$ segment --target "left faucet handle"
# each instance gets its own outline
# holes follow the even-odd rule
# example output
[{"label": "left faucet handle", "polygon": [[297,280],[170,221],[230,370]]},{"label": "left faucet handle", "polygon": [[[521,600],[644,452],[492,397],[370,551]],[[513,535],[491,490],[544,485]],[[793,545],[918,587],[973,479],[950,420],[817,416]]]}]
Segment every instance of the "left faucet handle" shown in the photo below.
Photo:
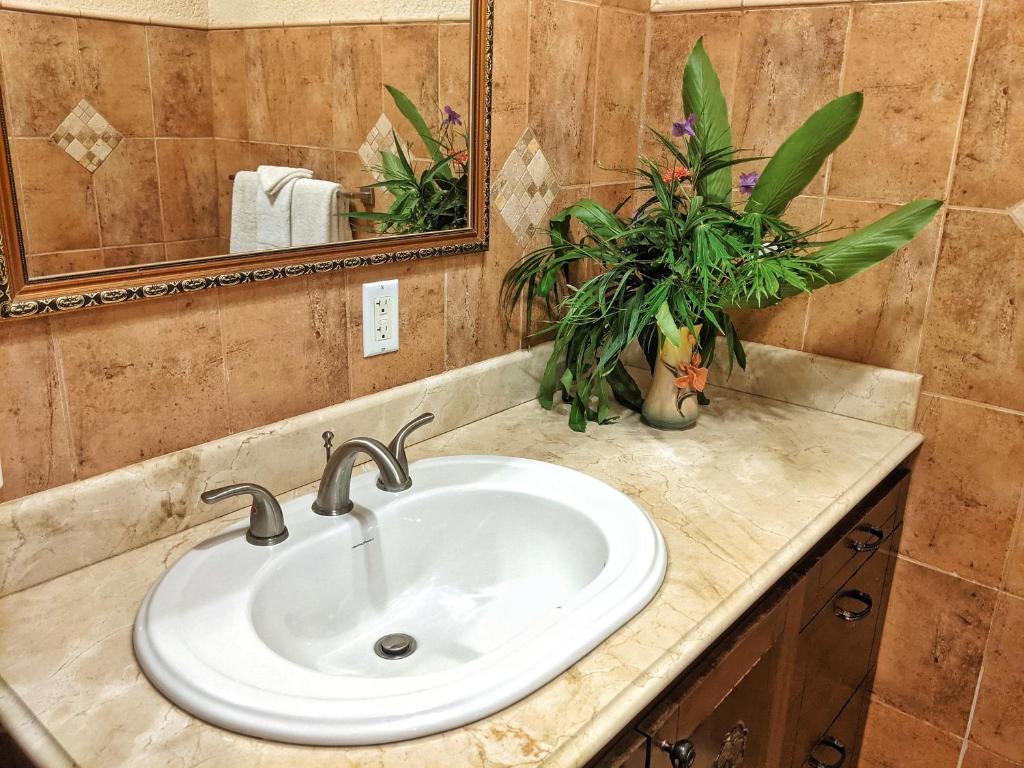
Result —
[{"label": "left faucet handle", "polygon": [[252,500],[250,511],[250,521],[246,539],[249,543],[258,546],[269,546],[277,544],[287,539],[289,534],[284,522],[283,513],[279,503],[272,493],[262,486],[251,483],[239,483],[207,491],[201,494],[201,500],[210,505],[228,498],[240,496],[250,496]]}]

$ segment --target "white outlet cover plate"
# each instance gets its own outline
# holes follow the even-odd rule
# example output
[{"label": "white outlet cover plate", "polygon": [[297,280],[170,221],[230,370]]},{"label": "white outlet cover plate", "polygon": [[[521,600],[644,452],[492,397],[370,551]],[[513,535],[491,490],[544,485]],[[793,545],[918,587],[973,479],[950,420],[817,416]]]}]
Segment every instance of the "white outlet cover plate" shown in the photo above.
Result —
[{"label": "white outlet cover plate", "polygon": [[362,300],[363,304],[362,324],[363,332],[363,357],[369,357],[396,351],[399,347],[399,316],[398,279],[363,284]]}]

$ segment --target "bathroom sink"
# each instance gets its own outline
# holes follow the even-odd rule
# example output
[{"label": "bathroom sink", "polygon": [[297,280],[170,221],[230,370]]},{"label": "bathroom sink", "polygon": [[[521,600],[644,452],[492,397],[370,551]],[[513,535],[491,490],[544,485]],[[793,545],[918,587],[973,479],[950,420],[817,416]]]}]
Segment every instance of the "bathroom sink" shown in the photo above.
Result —
[{"label": "bathroom sink", "polygon": [[282,505],[290,536],[279,545],[259,547],[245,541],[246,520],[186,553],[152,588],[140,607],[134,630],[135,655],[148,677],[169,699],[200,718],[234,731],[286,742],[323,745],[376,744],[417,737],[460,726],[500,710],[542,686],[585,655],[641,609],[657,591],[664,577],[666,560],[663,538],[647,514],[623,494],[588,476],[553,464],[514,458],[470,456],[423,460],[410,465],[413,487],[399,494],[377,490],[375,471],[361,473],[351,481],[355,511],[338,517],[322,517],[311,512],[312,494]]}]

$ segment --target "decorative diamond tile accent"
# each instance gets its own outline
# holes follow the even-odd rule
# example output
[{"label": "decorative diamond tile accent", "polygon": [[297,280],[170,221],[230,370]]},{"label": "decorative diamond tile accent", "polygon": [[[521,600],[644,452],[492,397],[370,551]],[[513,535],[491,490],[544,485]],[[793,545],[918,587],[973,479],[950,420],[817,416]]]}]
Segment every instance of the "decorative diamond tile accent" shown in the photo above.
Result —
[{"label": "decorative diamond tile accent", "polygon": [[[370,130],[364,142],[358,150],[358,154],[364,166],[374,177],[378,182],[383,178],[378,169],[381,163],[379,154],[381,150],[386,150],[396,154],[397,150],[395,139],[396,132],[391,122],[386,115],[382,113],[374,127]],[[398,136],[398,141],[405,145],[400,136]]]},{"label": "decorative diamond tile accent", "polygon": [[94,173],[110,155],[122,140],[123,136],[84,98],[67,116],[51,136],[55,144],[66,152],[89,172]]},{"label": "decorative diamond tile accent", "polygon": [[1022,231],[1024,231],[1024,199],[1009,209],[1009,212],[1011,217]]},{"label": "decorative diamond tile accent", "polygon": [[496,178],[493,193],[494,204],[520,245],[525,246],[528,240],[545,221],[551,204],[560,189],[555,176],[532,129],[528,128],[521,137]]}]

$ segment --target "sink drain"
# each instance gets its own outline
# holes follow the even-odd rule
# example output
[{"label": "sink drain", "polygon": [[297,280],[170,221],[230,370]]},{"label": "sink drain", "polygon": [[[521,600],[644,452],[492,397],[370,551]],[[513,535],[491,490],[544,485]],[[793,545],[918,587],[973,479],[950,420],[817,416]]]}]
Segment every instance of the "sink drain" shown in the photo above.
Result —
[{"label": "sink drain", "polygon": [[379,657],[386,659],[399,659],[407,657],[413,653],[417,647],[416,640],[410,635],[402,633],[387,634],[381,638],[375,643],[374,650]]}]

